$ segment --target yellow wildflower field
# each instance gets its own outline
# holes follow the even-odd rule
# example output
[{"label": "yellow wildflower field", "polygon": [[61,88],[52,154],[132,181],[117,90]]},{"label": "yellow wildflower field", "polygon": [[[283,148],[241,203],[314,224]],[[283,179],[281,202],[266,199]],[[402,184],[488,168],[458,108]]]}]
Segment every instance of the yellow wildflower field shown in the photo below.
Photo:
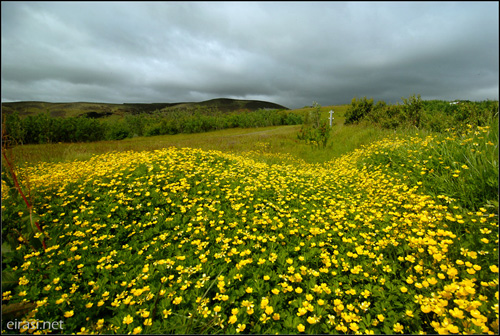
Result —
[{"label": "yellow wildflower field", "polygon": [[[27,244],[21,244],[4,270],[16,274],[16,286],[2,292],[2,305],[28,302],[37,304],[24,319],[46,321],[63,320],[65,333],[229,333],[287,334],[308,333],[384,334],[405,333],[498,333],[498,216],[487,209],[470,211],[457,207],[447,195],[427,195],[411,176],[389,174],[383,166],[361,164],[366,158],[409,145],[407,139],[386,139],[324,164],[309,164],[285,157],[282,164],[267,164],[256,159],[255,151],[239,155],[214,151],[169,148],[155,151],[110,153],[93,157],[89,160],[52,164],[46,163],[24,169],[34,195],[34,206],[48,246],[46,250],[34,250]],[[20,203],[2,192],[4,222],[13,225],[23,216]],[[413,146],[424,146],[420,139]],[[13,332],[2,325],[2,332]]]}]

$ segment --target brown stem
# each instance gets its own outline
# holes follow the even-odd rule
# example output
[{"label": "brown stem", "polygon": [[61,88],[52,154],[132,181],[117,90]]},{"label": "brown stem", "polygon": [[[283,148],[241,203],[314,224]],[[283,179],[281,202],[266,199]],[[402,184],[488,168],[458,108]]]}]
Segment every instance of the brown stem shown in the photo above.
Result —
[{"label": "brown stem", "polygon": [[25,239],[23,235],[19,231],[14,229],[15,233],[16,231],[18,235],[22,238],[23,242],[24,243],[28,246],[32,248],[35,252],[37,251],[35,247],[30,244],[29,245],[29,241]]},{"label": "brown stem", "polygon": [[20,187],[18,182],[17,177],[12,166],[12,165],[8,159],[6,154],[5,153],[5,149],[2,149],[2,153],[5,160],[8,166],[15,185],[18,191],[23,198],[25,203],[29,210],[30,208],[31,210],[31,205],[22,191]]},{"label": "brown stem", "polygon": [[[2,148],[2,154],[7,164],[13,180],[16,188],[23,199],[27,207],[30,212],[30,221],[32,221],[32,206],[23,192],[19,184],[13,167],[11,162],[8,159],[6,153],[5,148]],[[42,244],[45,252],[46,249],[46,245],[45,240],[46,239],[42,238]],[[35,224],[38,230],[42,233],[43,233],[38,223],[35,220]]]}]

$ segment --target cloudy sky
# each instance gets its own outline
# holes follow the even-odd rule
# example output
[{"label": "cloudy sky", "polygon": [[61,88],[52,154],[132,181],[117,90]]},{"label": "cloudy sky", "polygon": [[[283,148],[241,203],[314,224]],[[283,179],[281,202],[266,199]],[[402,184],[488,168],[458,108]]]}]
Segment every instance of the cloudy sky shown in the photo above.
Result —
[{"label": "cloudy sky", "polygon": [[200,101],[219,97],[265,100],[293,108],[311,105],[313,101],[326,105],[350,103],[353,97],[368,97],[394,103],[413,94],[421,94],[423,99],[468,99],[472,100],[499,99],[499,2],[385,2],[378,3],[356,2],[97,2],[1,2],[1,102],[34,100],[54,102],[84,101],[118,103],[131,102],[167,102]]}]

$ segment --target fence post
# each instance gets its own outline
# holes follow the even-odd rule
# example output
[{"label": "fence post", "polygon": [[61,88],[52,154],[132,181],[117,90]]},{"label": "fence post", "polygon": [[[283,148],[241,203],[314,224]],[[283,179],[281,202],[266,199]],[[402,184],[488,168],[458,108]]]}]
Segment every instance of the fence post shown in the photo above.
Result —
[{"label": "fence post", "polygon": [[330,125],[330,129],[332,126],[332,120],[334,119],[333,115],[334,111],[332,110],[329,111],[330,115],[329,119]]}]

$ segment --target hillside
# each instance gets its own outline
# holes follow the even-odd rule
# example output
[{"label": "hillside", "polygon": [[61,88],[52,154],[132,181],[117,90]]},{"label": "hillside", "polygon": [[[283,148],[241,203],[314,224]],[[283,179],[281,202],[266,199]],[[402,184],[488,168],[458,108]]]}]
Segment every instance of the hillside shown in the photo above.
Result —
[{"label": "hillside", "polygon": [[134,115],[144,113],[151,113],[158,110],[165,111],[184,109],[209,108],[216,108],[221,112],[227,113],[242,110],[254,111],[260,109],[284,109],[288,110],[288,108],[271,102],[254,100],[243,100],[224,98],[218,98],[200,102],[155,103],[126,103],[120,104],[80,102],[57,103],[33,101],[29,101],[2,103],[2,113],[9,114],[17,111],[22,116],[34,115],[48,111],[52,117],[67,117],[86,116],[92,118],[97,118],[106,117],[114,115],[123,116],[129,114]]}]

